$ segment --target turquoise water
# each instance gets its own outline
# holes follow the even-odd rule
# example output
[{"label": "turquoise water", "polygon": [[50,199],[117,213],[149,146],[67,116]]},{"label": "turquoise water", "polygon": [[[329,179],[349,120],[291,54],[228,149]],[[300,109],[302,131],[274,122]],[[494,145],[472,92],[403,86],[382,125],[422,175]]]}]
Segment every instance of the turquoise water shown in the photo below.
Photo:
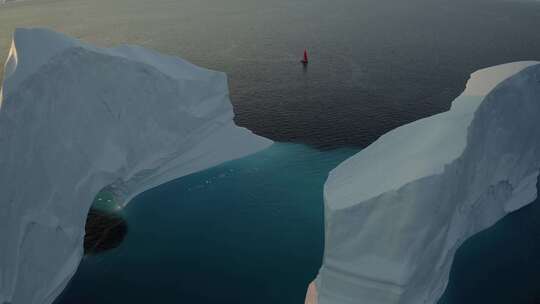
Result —
[{"label": "turquoise water", "polygon": [[342,149],[323,152],[302,145],[277,143],[269,148],[254,155],[176,180],[139,195],[122,212],[129,225],[127,237],[120,247],[96,256],[85,257],[76,275],[57,303],[61,304],[154,303],[255,303],[290,304],[303,303],[307,284],[315,277],[322,259],[323,247],[323,185],[329,171],[358,150]]},{"label": "turquoise water", "polygon": [[[251,156],[176,180],[141,194],[120,212],[129,224],[128,234],[120,247],[98,255],[84,258],[76,275],[56,304],[173,303],[299,304],[303,303],[306,285],[315,277],[321,262],[323,250],[323,186],[329,171],[358,150],[342,149],[322,152],[303,145],[276,143],[268,149]],[[451,273],[449,285],[439,304],[536,304],[540,298],[540,223],[540,204],[538,200],[504,218],[491,228],[476,235],[464,243],[457,253]],[[102,203],[112,198],[104,194]]]}]

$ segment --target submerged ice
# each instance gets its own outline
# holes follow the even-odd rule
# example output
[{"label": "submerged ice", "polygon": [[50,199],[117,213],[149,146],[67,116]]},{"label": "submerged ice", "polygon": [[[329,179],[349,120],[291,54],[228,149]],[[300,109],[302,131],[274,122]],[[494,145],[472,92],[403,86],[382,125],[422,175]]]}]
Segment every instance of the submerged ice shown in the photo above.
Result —
[{"label": "submerged ice", "polygon": [[314,284],[310,287],[307,298],[313,303],[314,294],[319,304],[401,304],[436,303],[447,285],[450,268],[457,248],[470,236],[492,225],[505,215],[533,201],[537,195],[536,183],[540,164],[540,66],[535,62],[518,62],[482,70],[472,75],[464,93],[454,101],[449,111],[398,128],[384,135],[364,150],[342,163],[330,173],[324,188],[326,233],[324,263]]},{"label": "submerged ice", "polygon": [[122,199],[125,204],[134,196],[150,188],[171,180],[268,147],[272,142],[235,125],[225,74],[200,68],[178,58],[163,55],[135,46],[122,46],[110,49],[97,48],[48,30],[40,29],[18,29],[15,33],[6,67],[0,102],[0,242],[0,303],[25,304],[49,304],[58,296],[74,273],[82,257],[85,219],[93,199],[100,189],[113,184],[122,190]]}]

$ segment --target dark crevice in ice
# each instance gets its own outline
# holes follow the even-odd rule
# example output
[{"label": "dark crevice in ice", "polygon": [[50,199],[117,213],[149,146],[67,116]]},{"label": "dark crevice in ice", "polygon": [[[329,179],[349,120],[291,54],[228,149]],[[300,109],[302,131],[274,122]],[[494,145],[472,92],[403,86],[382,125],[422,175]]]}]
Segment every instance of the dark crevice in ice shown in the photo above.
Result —
[{"label": "dark crevice in ice", "polygon": [[85,255],[93,255],[118,247],[124,239],[127,233],[127,223],[121,216],[94,208],[91,208],[89,212],[87,219],[85,228],[86,232],[84,240],[84,251]]}]

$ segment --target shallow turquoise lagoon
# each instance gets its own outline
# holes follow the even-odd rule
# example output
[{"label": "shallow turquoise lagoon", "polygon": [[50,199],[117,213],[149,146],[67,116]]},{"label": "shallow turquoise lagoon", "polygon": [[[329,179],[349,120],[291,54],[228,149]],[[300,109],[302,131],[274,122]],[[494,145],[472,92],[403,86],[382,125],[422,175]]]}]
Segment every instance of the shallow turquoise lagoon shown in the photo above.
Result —
[{"label": "shallow turquoise lagoon", "polygon": [[358,150],[350,149],[320,151],[303,145],[276,143],[268,149],[243,159],[233,161],[168,183],[139,195],[122,212],[128,223],[128,234],[120,247],[108,252],[84,258],[76,275],[57,303],[61,304],[156,303],[185,303],[189,304],[222,303],[292,304],[303,303],[307,284],[314,278],[321,263],[323,251],[323,186],[329,171]]}]

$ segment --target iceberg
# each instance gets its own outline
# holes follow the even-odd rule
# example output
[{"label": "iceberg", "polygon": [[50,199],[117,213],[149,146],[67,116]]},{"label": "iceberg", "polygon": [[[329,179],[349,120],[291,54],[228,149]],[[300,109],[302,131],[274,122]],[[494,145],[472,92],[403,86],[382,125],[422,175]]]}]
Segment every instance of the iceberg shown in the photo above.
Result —
[{"label": "iceberg", "polygon": [[507,214],[520,208],[535,200],[537,196],[536,186],[540,164],[540,64],[536,62],[517,62],[481,70],[472,75],[464,92],[453,103],[449,111],[420,120],[393,130],[382,136],[378,140],[331,171],[324,187],[325,215],[325,248],[323,264],[315,281],[310,285],[305,303],[334,304],[432,304],[436,303],[446,288],[455,252],[466,239],[492,225]]},{"label": "iceberg", "polygon": [[95,47],[46,29],[16,29],[5,68],[4,82],[0,95],[0,201],[0,304],[49,304],[60,294],[76,270],[82,257],[85,220],[94,197],[104,187],[115,184],[122,192],[123,205],[141,192],[176,178],[190,174],[233,159],[242,157],[268,147],[272,142],[234,124],[232,106],[229,99],[226,74],[197,67],[179,58],[164,55],[135,46],[125,45],[109,49]]}]

